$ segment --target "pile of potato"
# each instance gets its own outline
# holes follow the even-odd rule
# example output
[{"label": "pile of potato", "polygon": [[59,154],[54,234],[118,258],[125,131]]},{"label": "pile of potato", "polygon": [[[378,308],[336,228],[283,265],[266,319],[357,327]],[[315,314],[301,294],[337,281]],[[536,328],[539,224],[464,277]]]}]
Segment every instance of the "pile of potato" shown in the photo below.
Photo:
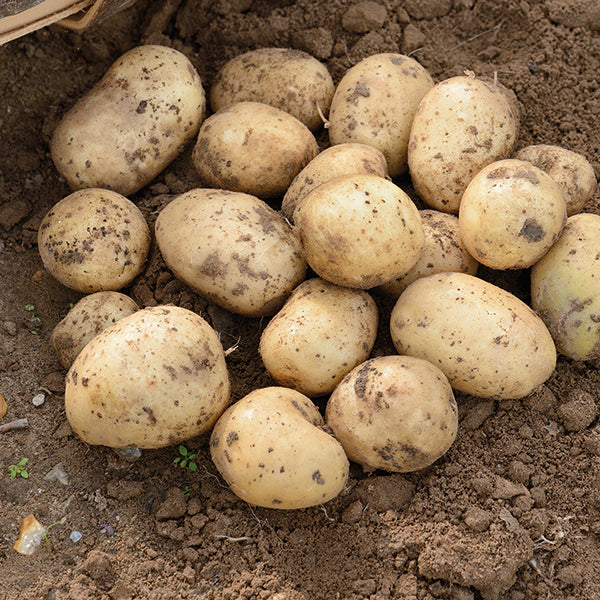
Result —
[{"label": "pile of potato", "polygon": [[[581,212],[597,186],[594,171],[583,156],[555,146],[532,146],[516,152],[520,114],[517,98],[502,85],[467,74],[436,83],[413,58],[391,53],[371,56],[349,69],[336,88],[325,66],[303,52],[275,48],[251,51],[224,65],[210,89],[211,116],[205,117],[205,91],[193,65],[180,52],[158,46],[143,46],[126,53],[59,123],[51,142],[51,158],[74,191],[50,210],[39,229],[39,249],[46,268],[63,284],[85,294],[53,332],[52,342],[67,373],[65,403],[69,424],[84,441],[124,450],[168,446],[212,430],[209,451],[218,470],[239,497],[256,505],[285,509],[309,507],[332,499],[346,487],[350,459],[368,470],[412,471],[429,466],[448,451],[458,432],[456,392],[500,399],[525,398],[552,375],[558,351],[575,360],[600,359],[600,215]],[[152,237],[142,214],[126,197],[150,182],[193,140],[192,163],[206,186],[176,196],[159,212],[154,235],[165,263],[180,280],[218,306],[246,317],[269,317],[258,347],[262,363],[277,385],[257,390],[231,404],[226,356],[215,330],[198,314],[172,305],[141,309],[120,291],[142,272]],[[476,276],[479,263],[494,269],[531,269],[531,307],[507,291]],[[371,357],[380,319],[387,318],[397,355]],[[392,178],[408,172],[425,209],[420,209]],[[397,302],[390,315],[380,315],[372,294],[386,294]],[[321,151],[313,133],[325,125],[331,145]],[[324,419],[312,398],[326,399]]]}]

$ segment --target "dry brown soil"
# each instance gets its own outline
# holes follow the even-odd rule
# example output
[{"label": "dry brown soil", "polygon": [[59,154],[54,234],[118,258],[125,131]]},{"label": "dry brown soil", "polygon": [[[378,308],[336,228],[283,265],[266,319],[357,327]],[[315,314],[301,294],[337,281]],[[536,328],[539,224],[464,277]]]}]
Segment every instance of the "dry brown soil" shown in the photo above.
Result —
[{"label": "dry brown soil", "polygon": [[[196,473],[174,466],[177,448],[148,451],[135,464],[122,464],[110,449],[87,446],[71,432],[63,409],[63,371],[48,342],[51,331],[79,295],[63,287],[44,271],[36,249],[37,224],[48,209],[70,192],[48,157],[48,139],[59,117],[94,83],[120,54],[141,42],[163,43],[181,50],[193,61],[208,89],[217,70],[231,57],[265,45],[304,49],[326,63],[337,83],[347,68],[369,54],[384,51],[412,52],[437,81],[467,70],[497,78],[516,92],[524,113],[519,147],[534,143],[558,144],[586,155],[600,176],[600,14],[594,1],[378,0],[385,12],[366,5],[357,19],[347,15],[353,1],[281,0],[139,0],[135,5],[85,34],[75,34],[54,26],[0,48],[0,390],[9,405],[2,423],[26,417],[30,427],[0,434],[0,599],[259,599],[263,600],[376,599],[600,599],[600,426],[597,422],[600,372],[593,366],[560,358],[554,375],[540,391],[520,402],[458,397],[460,416],[458,439],[445,457],[428,469],[403,476],[377,472],[369,476],[353,465],[347,491],[323,507],[288,512],[251,507],[229,492],[209,459],[205,439],[190,440],[187,445],[200,454]],[[143,306],[170,302],[199,311],[220,331],[225,345],[240,338],[240,349],[228,358],[235,401],[254,388],[272,383],[257,357],[257,341],[266,321],[235,317],[213,307],[173,277],[154,248],[145,271],[127,291]],[[155,182],[132,197],[151,223],[170,196],[201,185],[191,166],[189,147]],[[24,557],[11,549],[23,518],[31,512],[50,530],[35,554]],[[503,274],[482,270],[480,274],[527,299],[528,272]],[[378,298],[382,324],[374,355],[392,353],[387,326],[390,304]],[[8,467],[27,456],[29,477],[10,480]],[[68,478],[67,485],[44,477],[60,462]],[[584,209],[600,214],[599,192]],[[32,398],[43,391],[45,404],[35,407]],[[396,182],[412,194],[408,179]],[[73,531],[82,533],[78,543],[69,538]]]}]

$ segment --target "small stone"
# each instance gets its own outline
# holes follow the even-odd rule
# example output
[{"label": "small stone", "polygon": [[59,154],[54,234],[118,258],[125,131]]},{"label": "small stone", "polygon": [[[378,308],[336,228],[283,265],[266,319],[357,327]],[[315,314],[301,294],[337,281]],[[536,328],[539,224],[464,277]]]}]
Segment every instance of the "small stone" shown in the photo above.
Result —
[{"label": "small stone", "polygon": [[563,424],[568,431],[582,431],[591,425],[598,416],[598,410],[593,396],[587,392],[578,390],[570,394],[568,401],[558,407],[557,413]]},{"label": "small stone", "polygon": [[165,520],[175,519],[185,516],[187,509],[187,500],[183,491],[179,488],[173,487],[168,490],[165,499],[158,508],[156,514],[156,519],[160,521]]},{"label": "small stone", "polygon": [[52,482],[59,481],[63,485],[68,485],[68,478],[66,473],[63,468],[62,463],[58,463],[44,476],[44,480]]},{"label": "small stone", "polygon": [[69,538],[75,543],[79,542],[82,538],[82,534],[78,531],[75,530],[71,532]]},{"label": "small stone", "polygon": [[494,519],[492,512],[473,506],[466,511],[463,517],[466,525],[473,531],[479,533],[487,530]]},{"label": "small stone", "polygon": [[37,407],[41,406],[44,404],[46,396],[44,393],[40,393],[36,395],[35,395],[32,400],[32,404]]},{"label": "small stone", "polygon": [[353,5],[346,11],[342,17],[342,25],[345,30],[355,33],[366,33],[381,28],[387,18],[387,11],[385,7],[377,2],[369,1],[359,2]]}]

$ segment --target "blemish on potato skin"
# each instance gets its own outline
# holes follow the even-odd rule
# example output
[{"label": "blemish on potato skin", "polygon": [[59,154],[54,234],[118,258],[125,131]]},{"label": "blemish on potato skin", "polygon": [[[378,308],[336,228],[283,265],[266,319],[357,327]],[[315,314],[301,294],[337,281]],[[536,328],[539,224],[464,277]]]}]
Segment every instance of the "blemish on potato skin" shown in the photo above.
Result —
[{"label": "blemish on potato skin", "polygon": [[519,232],[519,236],[523,236],[529,241],[533,242],[537,242],[543,239],[545,235],[545,231],[535,218],[527,218],[524,223],[523,226]]}]

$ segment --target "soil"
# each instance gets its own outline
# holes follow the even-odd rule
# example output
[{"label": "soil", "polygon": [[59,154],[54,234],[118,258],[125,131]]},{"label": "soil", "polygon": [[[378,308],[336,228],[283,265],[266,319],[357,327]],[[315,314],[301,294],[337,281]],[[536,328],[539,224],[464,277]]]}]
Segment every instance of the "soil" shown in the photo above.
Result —
[{"label": "soil", "polygon": [[[530,397],[514,402],[458,396],[460,423],[458,437],[448,453],[429,468],[411,474],[365,473],[354,464],[346,491],[324,506],[294,512],[251,507],[231,494],[210,460],[205,438],[189,440],[185,445],[198,453],[196,473],[173,464],[177,447],[145,452],[137,462],[126,463],[107,448],[86,446],[70,429],[63,408],[64,372],[48,341],[53,328],[80,295],[63,287],[44,270],[36,246],[37,225],[50,207],[71,192],[50,159],[47,142],[60,116],[98,80],[118,55],[141,43],[160,43],[178,48],[191,59],[208,89],[218,69],[229,59],[247,50],[269,46],[292,47],[307,51],[326,63],[336,83],[350,66],[369,54],[385,51],[412,53],[437,81],[468,71],[498,79],[516,93],[523,112],[519,148],[534,143],[558,144],[585,155],[600,176],[600,14],[594,1],[384,0],[373,2],[298,0],[142,0],[81,35],[53,26],[0,48],[0,309],[0,391],[9,408],[0,424],[27,417],[29,427],[0,434],[0,599],[132,600],[137,599],[383,600],[392,599],[511,600],[600,598],[600,372],[597,366],[560,358],[552,378]],[[228,357],[235,401],[255,388],[273,384],[257,357],[257,342],[267,320],[236,317],[216,308],[173,277],[154,247],[144,272],[126,291],[142,306],[171,302],[200,312],[219,331],[226,347],[239,340],[239,349]],[[168,198],[201,184],[191,165],[191,147],[149,186],[132,196],[151,224]],[[31,512],[49,531],[34,555],[24,556],[12,550],[23,518]],[[500,273],[482,269],[479,274],[527,300],[528,272]],[[378,297],[382,325],[373,355],[394,353],[387,331],[391,302]],[[28,477],[10,478],[9,466],[27,457]],[[60,463],[67,479],[60,482],[47,476]],[[598,190],[584,210],[600,214]],[[412,195],[409,178],[396,181]],[[41,392],[46,397],[39,407],[31,401]],[[326,133],[319,134],[319,143],[327,146]]]}]

